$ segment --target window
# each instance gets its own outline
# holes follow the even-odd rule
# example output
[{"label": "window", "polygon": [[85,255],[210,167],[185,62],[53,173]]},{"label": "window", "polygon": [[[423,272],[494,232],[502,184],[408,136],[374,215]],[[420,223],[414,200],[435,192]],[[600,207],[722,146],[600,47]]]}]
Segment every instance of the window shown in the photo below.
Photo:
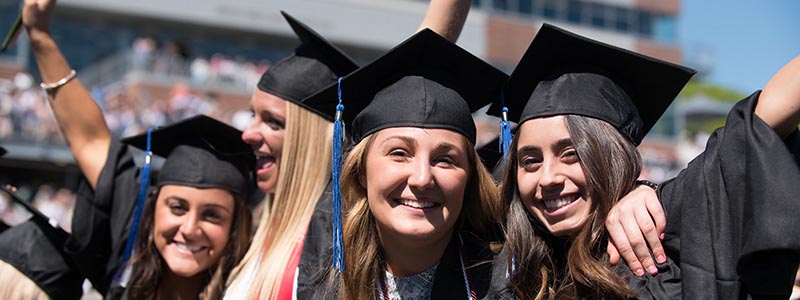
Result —
[{"label": "window", "polygon": [[518,8],[519,12],[525,15],[532,15],[533,13],[533,4],[534,6],[533,0],[519,0],[518,4]]},{"label": "window", "polygon": [[614,28],[619,31],[628,32],[630,29],[630,16],[632,13],[632,11],[626,8],[618,7],[614,9]]},{"label": "window", "polygon": [[606,10],[608,7],[602,4],[598,3],[591,3],[591,24],[596,27],[603,28],[606,26]]},{"label": "window", "polygon": [[560,10],[559,3],[557,0],[545,0],[543,3],[543,9],[542,13],[544,17],[548,18],[555,19],[559,18],[560,14]]},{"label": "window", "polygon": [[584,10],[583,7],[583,3],[577,0],[571,0],[567,2],[567,20],[572,23],[580,24],[582,21],[582,15]]}]

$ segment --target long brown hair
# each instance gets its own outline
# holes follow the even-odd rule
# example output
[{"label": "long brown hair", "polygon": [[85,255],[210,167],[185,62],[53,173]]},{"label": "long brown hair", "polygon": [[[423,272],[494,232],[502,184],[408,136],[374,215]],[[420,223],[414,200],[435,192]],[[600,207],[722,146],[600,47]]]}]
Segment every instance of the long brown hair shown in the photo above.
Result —
[{"label": "long brown hair", "polygon": [[[367,198],[367,191],[359,182],[359,175],[366,175],[365,168],[367,154],[375,135],[373,134],[365,138],[352,148],[343,164],[341,181],[343,222],[343,232],[345,251],[345,263],[346,271],[339,274],[331,273],[328,290],[336,290],[334,282],[338,277],[339,281],[338,292],[341,299],[376,299],[375,281],[384,267],[385,263],[382,246],[378,237],[377,228],[374,217],[371,213]],[[468,148],[469,174],[462,210],[455,225],[455,229],[480,236],[494,226],[500,209],[498,193],[490,174],[480,162],[477,153],[465,138],[461,141]]]},{"label": "long brown hair", "polygon": [[[141,217],[140,228],[138,232],[138,240],[135,246],[135,255],[128,264],[133,268],[126,292],[130,299],[140,299],[155,300],[157,295],[153,288],[158,286],[161,279],[168,267],[158,251],[154,242],[153,232],[155,209],[160,190],[155,190],[150,196]],[[219,261],[207,270],[207,275],[203,290],[200,295],[200,299],[221,299],[227,278],[233,269],[243,257],[249,244],[251,217],[244,200],[239,194],[234,193],[234,212],[228,242]]]},{"label": "long brown hair", "polygon": [[517,177],[518,162],[517,149],[519,134],[515,137],[509,150],[508,163],[504,176],[501,197],[507,205],[505,219],[506,244],[508,255],[506,263],[512,265],[512,256],[515,260],[510,283],[515,294],[521,299],[628,299],[636,296],[624,279],[611,269],[606,251],[608,238],[604,223],[609,210],[618,200],[632,189],[641,169],[641,158],[636,148],[611,125],[598,119],[574,115],[565,115],[565,123],[587,179],[588,193],[592,200],[592,210],[586,223],[564,240],[553,236],[526,208],[519,196]]}]

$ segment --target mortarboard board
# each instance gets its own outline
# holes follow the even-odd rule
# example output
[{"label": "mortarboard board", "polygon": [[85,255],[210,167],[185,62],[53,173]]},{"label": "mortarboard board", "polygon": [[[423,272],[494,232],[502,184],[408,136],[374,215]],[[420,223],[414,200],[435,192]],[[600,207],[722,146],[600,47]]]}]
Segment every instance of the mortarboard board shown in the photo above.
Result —
[{"label": "mortarboard board", "polygon": [[476,128],[471,113],[492,102],[499,94],[501,86],[507,80],[507,75],[429,29],[424,29],[365,66],[340,79],[334,84],[305,100],[310,105],[332,102],[337,103],[334,133],[332,190],[333,252],[333,269],[344,271],[340,182],[341,164],[342,123],[351,124],[352,139],[357,143],[367,136],[383,129],[397,127],[412,127],[448,129],[463,134],[474,146],[476,139]]},{"label": "mortarboard board", "polygon": [[335,82],[337,78],[345,75],[357,69],[358,65],[349,56],[327,41],[309,27],[282,11],[282,14],[302,43],[295,50],[294,54],[282,60],[269,68],[262,76],[257,87],[261,90],[301,106],[329,120],[333,120],[337,101],[325,102],[320,102],[313,105],[303,102],[305,98]]},{"label": "mortarboard board", "polygon": [[507,78],[506,74],[430,30],[426,29],[419,32],[374,61],[341,79],[340,84],[333,84],[305,101],[312,104],[336,99],[340,87],[342,103],[345,107],[343,115],[346,124],[352,124],[352,137],[356,143],[366,136],[379,130],[392,127],[416,127],[449,129],[464,134],[474,145],[476,136],[474,122],[470,114],[498,98],[500,88]]},{"label": "mortarboard board", "polygon": [[77,271],[68,255],[63,251],[63,247],[69,234],[62,229],[58,227],[57,223],[50,219],[14,193],[13,188],[0,187],[1,191],[10,195],[14,202],[18,203],[32,214],[32,218],[21,224],[8,229],[0,234],[0,259],[13,266],[33,281],[52,299],[80,299],[84,277]]},{"label": "mortarboard board", "polygon": [[[507,85],[506,94],[509,121],[521,123],[534,118],[557,115],[572,114],[596,118],[610,123],[637,146],[696,71],[694,70],[583,37],[545,23],[534,39],[510,77]],[[490,114],[498,116],[502,114],[500,105],[495,102],[489,110]]]},{"label": "mortarboard board", "polygon": [[[155,154],[167,158],[159,173],[157,185],[161,186],[169,184],[195,187],[200,188],[221,188],[245,196],[249,195],[249,190],[252,186],[251,170],[255,164],[252,148],[241,140],[241,131],[226,124],[204,115],[199,115],[152,131],[151,151]],[[141,149],[147,149],[147,133],[122,139],[122,142]]]}]

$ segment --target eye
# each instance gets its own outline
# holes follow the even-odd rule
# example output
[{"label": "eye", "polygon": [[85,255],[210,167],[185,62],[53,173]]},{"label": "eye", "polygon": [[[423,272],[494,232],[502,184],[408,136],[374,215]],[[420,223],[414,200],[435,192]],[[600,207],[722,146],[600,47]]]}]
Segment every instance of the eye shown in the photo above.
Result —
[{"label": "eye", "polygon": [[285,124],[281,121],[274,118],[267,118],[266,122],[269,126],[274,128],[275,129],[284,129]]},{"label": "eye", "polygon": [[253,118],[255,117],[255,111],[251,108],[250,110],[249,108],[250,117]]},{"label": "eye", "polygon": [[529,171],[533,171],[534,170],[541,164],[542,160],[541,158],[533,156],[525,156],[520,159],[520,164],[519,162],[520,167],[521,167]]},{"label": "eye", "polygon": [[435,165],[437,166],[446,167],[450,167],[455,166],[456,162],[456,161],[453,157],[447,156],[443,156],[435,159],[434,160]]},{"label": "eye", "polygon": [[394,157],[400,158],[409,156],[409,153],[405,150],[400,148],[396,148],[389,151],[388,155]]},{"label": "eye", "polygon": [[216,223],[220,222],[222,219],[222,214],[213,209],[211,210],[204,211],[203,215],[203,219]]},{"label": "eye", "polygon": [[174,214],[177,215],[182,215],[186,213],[187,209],[182,205],[178,203],[170,203],[169,206],[170,211]]},{"label": "eye", "polygon": [[579,161],[580,160],[578,156],[577,151],[574,149],[566,149],[562,154],[562,161],[566,163],[575,163]]}]

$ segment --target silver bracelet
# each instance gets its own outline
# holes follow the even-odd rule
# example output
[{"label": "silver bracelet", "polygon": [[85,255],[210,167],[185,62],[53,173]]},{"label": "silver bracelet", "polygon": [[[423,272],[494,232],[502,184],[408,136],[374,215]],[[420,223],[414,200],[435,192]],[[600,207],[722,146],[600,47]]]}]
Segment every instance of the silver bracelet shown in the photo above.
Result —
[{"label": "silver bracelet", "polygon": [[41,82],[40,86],[43,90],[49,93],[56,89],[57,89],[64,85],[76,77],[76,71],[73,69],[71,69],[70,74],[54,83],[47,83]]}]

